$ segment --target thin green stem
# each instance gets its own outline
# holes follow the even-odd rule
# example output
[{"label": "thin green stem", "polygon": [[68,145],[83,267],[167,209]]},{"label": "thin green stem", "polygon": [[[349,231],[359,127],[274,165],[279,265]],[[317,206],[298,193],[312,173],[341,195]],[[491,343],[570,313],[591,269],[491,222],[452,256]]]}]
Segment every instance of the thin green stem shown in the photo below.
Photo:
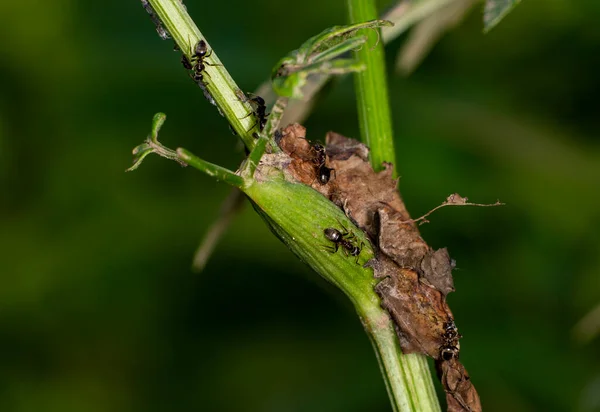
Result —
[{"label": "thin green stem", "polygon": [[199,158],[183,148],[178,148],[176,152],[179,159],[189,165],[208,175],[238,188],[242,188],[245,186],[246,180],[242,177],[227,169],[211,163]]},{"label": "thin green stem", "polygon": [[285,110],[288,104],[289,100],[287,97],[279,97],[276,101],[272,108],[263,133],[267,136],[272,136],[277,128],[278,129]]},{"label": "thin green stem", "polygon": [[246,159],[244,167],[242,169],[242,175],[247,179],[251,179],[254,177],[254,173],[266,149],[266,145],[269,140],[261,136],[258,140],[253,150],[249,154]]},{"label": "thin green stem", "polygon": [[[354,74],[358,107],[359,123],[362,141],[370,148],[370,159],[374,170],[382,170],[384,161],[395,164],[395,157],[392,127],[385,68],[385,64],[383,44],[379,41],[380,37],[379,30],[376,34],[372,29],[365,34],[370,37],[368,44],[377,44],[371,48],[366,46],[355,52],[356,58],[366,66],[366,70]],[[374,0],[347,0],[350,19],[350,23],[358,23],[378,18]]]},{"label": "thin green stem", "polygon": [[[253,116],[248,116],[253,112],[249,102],[239,99],[240,90],[219,59],[217,53],[209,46],[210,51],[205,58],[204,80],[207,85],[207,89],[220,111],[227,119],[234,130],[241,138],[248,149],[253,149],[255,142],[252,133],[256,122]],[[180,0],[148,0],[151,6],[187,58],[191,59],[196,44],[202,39],[208,44],[206,40],[187,12]]]}]

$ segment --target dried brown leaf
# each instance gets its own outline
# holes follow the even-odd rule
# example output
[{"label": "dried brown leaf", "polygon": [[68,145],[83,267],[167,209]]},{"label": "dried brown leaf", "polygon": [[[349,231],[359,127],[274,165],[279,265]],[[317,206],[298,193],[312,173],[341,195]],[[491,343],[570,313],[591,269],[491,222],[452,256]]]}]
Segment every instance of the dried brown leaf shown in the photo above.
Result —
[{"label": "dried brown leaf", "polygon": [[370,238],[379,251],[376,258],[366,264],[374,269],[374,276],[380,280],[375,289],[381,300],[381,304],[390,314],[395,324],[403,353],[422,353],[436,359],[440,377],[448,398],[449,411],[480,411],[479,398],[466,371],[458,360],[460,335],[456,329],[451,311],[446,302],[446,294],[454,290],[452,275],[454,264],[445,248],[437,250],[431,249],[421,237],[416,223],[440,207],[450,205],[471,205],[468,200],[457,194],[449,196],[443,204],[417,220],[411,219],[397,189],[397,180],[392,178],[392,165],[385,165],[385,169],[377,174],[368,163],[368,149],[362,144],[331,131],[327,136],[326,165],[334,170],[332,177],[326,184],[318,183],[317,178],[319,165],[315,162],[313,145],[305,138],[305,130],[296,124],[285,129],[279,145],[291,159],[287,171],[297,180],[311,186],[339,206]]},{"label": "dried brown leaf", "polygon": [[450,257],[446,248],[442,248],[435,251],[430,251],[423,259],[421,263],[421,268],[423,273],[423,277],[433,286],[438,290],[445,295],[455,290],[453,280],[452,273],[451,273],[455,266],[454,261],[450,259]]},{"label": "dried brown leaf", "polygon": [[382,307],[389,312],[397,327],[397,331],[403,353],[423,353],[437,360],[440,355],[440,349],[445,343],[443,336],[445,323],[452,321],[452,314],[442,293],[434,288],[419,281],[419,276],[414,270],[401,268],[383,254],[369,264],[374,269],[375,277],[384,279],[378,283],[375,289],[382,301]]},{"label": "dried brown leaf", "polygon": [[475,388],[470,379],[470,377],[463,365],[455,358],[448,360],[436,361],[436,367],[438,372],[438,376],[446,392],[446,398],[448,406],[447,412],[481,412],[482,410],[479,396]]}]

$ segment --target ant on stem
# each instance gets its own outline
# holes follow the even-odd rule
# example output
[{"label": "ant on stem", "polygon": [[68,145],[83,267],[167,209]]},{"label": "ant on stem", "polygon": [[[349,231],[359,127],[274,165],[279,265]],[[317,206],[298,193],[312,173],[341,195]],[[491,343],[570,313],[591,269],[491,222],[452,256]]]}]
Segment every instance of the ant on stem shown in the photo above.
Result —
[{"label": "ant on stem", "polygon": [[[242,91],[238,89],[236,91],[236,95],[240,101],[244,103],[248,102],[253,107],[254,111],[243,118],[253,115],[257,118],[257,123],[253,125],[250,129],[251,129],[258,125],[259,132],[262,132],[267,122],[267,118],[270,113],[266,113],[266,105],[265,101],[261,96],[250,93],[248,93],[249,97]],[[255,137],[259,136],[255,133]]]},{"label": "ant on stem", "polygon": [[206,42],[202,39],[194,46],[191,59],[188,59],[185,54],[182,55],[181,62],[184,68],[189,71],[191,70],[190,76],[194,81],[202,90],[205,97],[211,104],[216,105],[216,102],[208,90],[206,81],[204,79],[204,75],[210,76],[205,71],[206,65],[214,65],[204,61],[204,59],[208,57],[212,54],[212,50],[209,50]]},{"label": "ant on stem", "polygon": [[349,231],[340,223],[340,224],[344,230],[343,232],[334,228],[328,228],[324,229],[324,234],[327,239],[334,243],[334,246],[329,247],[328,249],[332,253],[336,253],[341,245],[345,254],[356,257],[355,263],[358,263],[359,256],[365,243],[361,242],[360,247],[352,242],[355,240],[355,235]]}]

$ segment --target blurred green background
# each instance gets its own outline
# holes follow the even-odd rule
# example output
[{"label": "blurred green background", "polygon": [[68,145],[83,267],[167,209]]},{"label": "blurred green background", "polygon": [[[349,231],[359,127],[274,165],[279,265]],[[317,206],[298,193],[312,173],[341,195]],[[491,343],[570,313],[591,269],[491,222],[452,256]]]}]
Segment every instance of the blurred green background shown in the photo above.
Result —
[{"label": "blurred green background", "polygon": [[[229,189],[194,170],[151,156],[136,173],[123,173],[131,163],[131,151],[149,132],[152,115],[161,110],[169,115],[160,138],[169,147],[183,146],[216,163],[235,169],[243,154],[227,126],[182,69],[170,41],[161,41],[139,1],[1,1],[0,90],[0,411],[390,411],[389,403],[372,349],[349,303],[293,257],[274,237],[251,209],[245,207],[201,275],[190,272],[191,256]],[[420,216],[455,191],[480,203],[507,202],[502,208],[444,208],[430,217],[431,223],[422,227],[423,236],[434,248],[447,246],[458,264],[455,276],[457,291],[448,298],[463,336],[461,357],[481,395],[485,411],[600,411],[600,339],[578,339],[572,330],[578,321],[600,303],[600,75],[600,1],[526,0],[489,34],[483,36],[480,5],[440,41],[410,78],[393,75],[395,55],[406,35],[387,46],[390,88],[402,193],[413,216]],[[294,4],[264,0],[229,2],[186,0],[188,10],[241,87],[249,92],[265,79],[278,59],[324,28],[347,21],[344,3],[307,0]],[[310,140],[322,139],[329,129],[351,136],[358,135],[352,80],[347,77],[322,101],[306,124]]]}]

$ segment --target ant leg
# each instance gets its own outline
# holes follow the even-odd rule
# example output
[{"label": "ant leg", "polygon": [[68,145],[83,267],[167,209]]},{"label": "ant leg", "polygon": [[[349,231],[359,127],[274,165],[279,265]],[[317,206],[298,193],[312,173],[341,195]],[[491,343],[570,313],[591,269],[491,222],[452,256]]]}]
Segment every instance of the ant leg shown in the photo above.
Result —
[{"label": "ant leg", "polygon": [[342,224],[340,220],[336,218],[336,219],[338,223],[341,226],[342,230],[343,228],[342,237],[345,237],[350,233],[346,227]]},{"label": "ant leg", "polygon": [[334,252],[335,254],[338,250],[339,244],[335,243],[335,246],[329,246],[329,245],[324,247],[326,251],[327,251],[333,254]]},{"label": "ant leg", "polygon": [[345,256],[347,257],[349,256],[348,252],[349,253],[347,249],[345,247],[342,249]]},{"label": "ant leg", "polygon": [[361,252],[363,247],[364,247],[364,242],[361,241],[361,245],[360,245],[358,254],[356,256],[355,264],[358,264],[360,255]]},{"label": "ant leg", "polygon": [[[211,49],[204,55],[203,59],[207,58],[212,55],[213,50]],[[223,66],[222,64],[218,64],[214,63],[205,62],[203,63],[209,66]]]},{"label": "ant leg", "polygon": [[348,240],[354,240],[356,237],[354,233],[349,230],[337,219],[336,219],[340,225],[343,229],[342,236],[343,237]]}]

